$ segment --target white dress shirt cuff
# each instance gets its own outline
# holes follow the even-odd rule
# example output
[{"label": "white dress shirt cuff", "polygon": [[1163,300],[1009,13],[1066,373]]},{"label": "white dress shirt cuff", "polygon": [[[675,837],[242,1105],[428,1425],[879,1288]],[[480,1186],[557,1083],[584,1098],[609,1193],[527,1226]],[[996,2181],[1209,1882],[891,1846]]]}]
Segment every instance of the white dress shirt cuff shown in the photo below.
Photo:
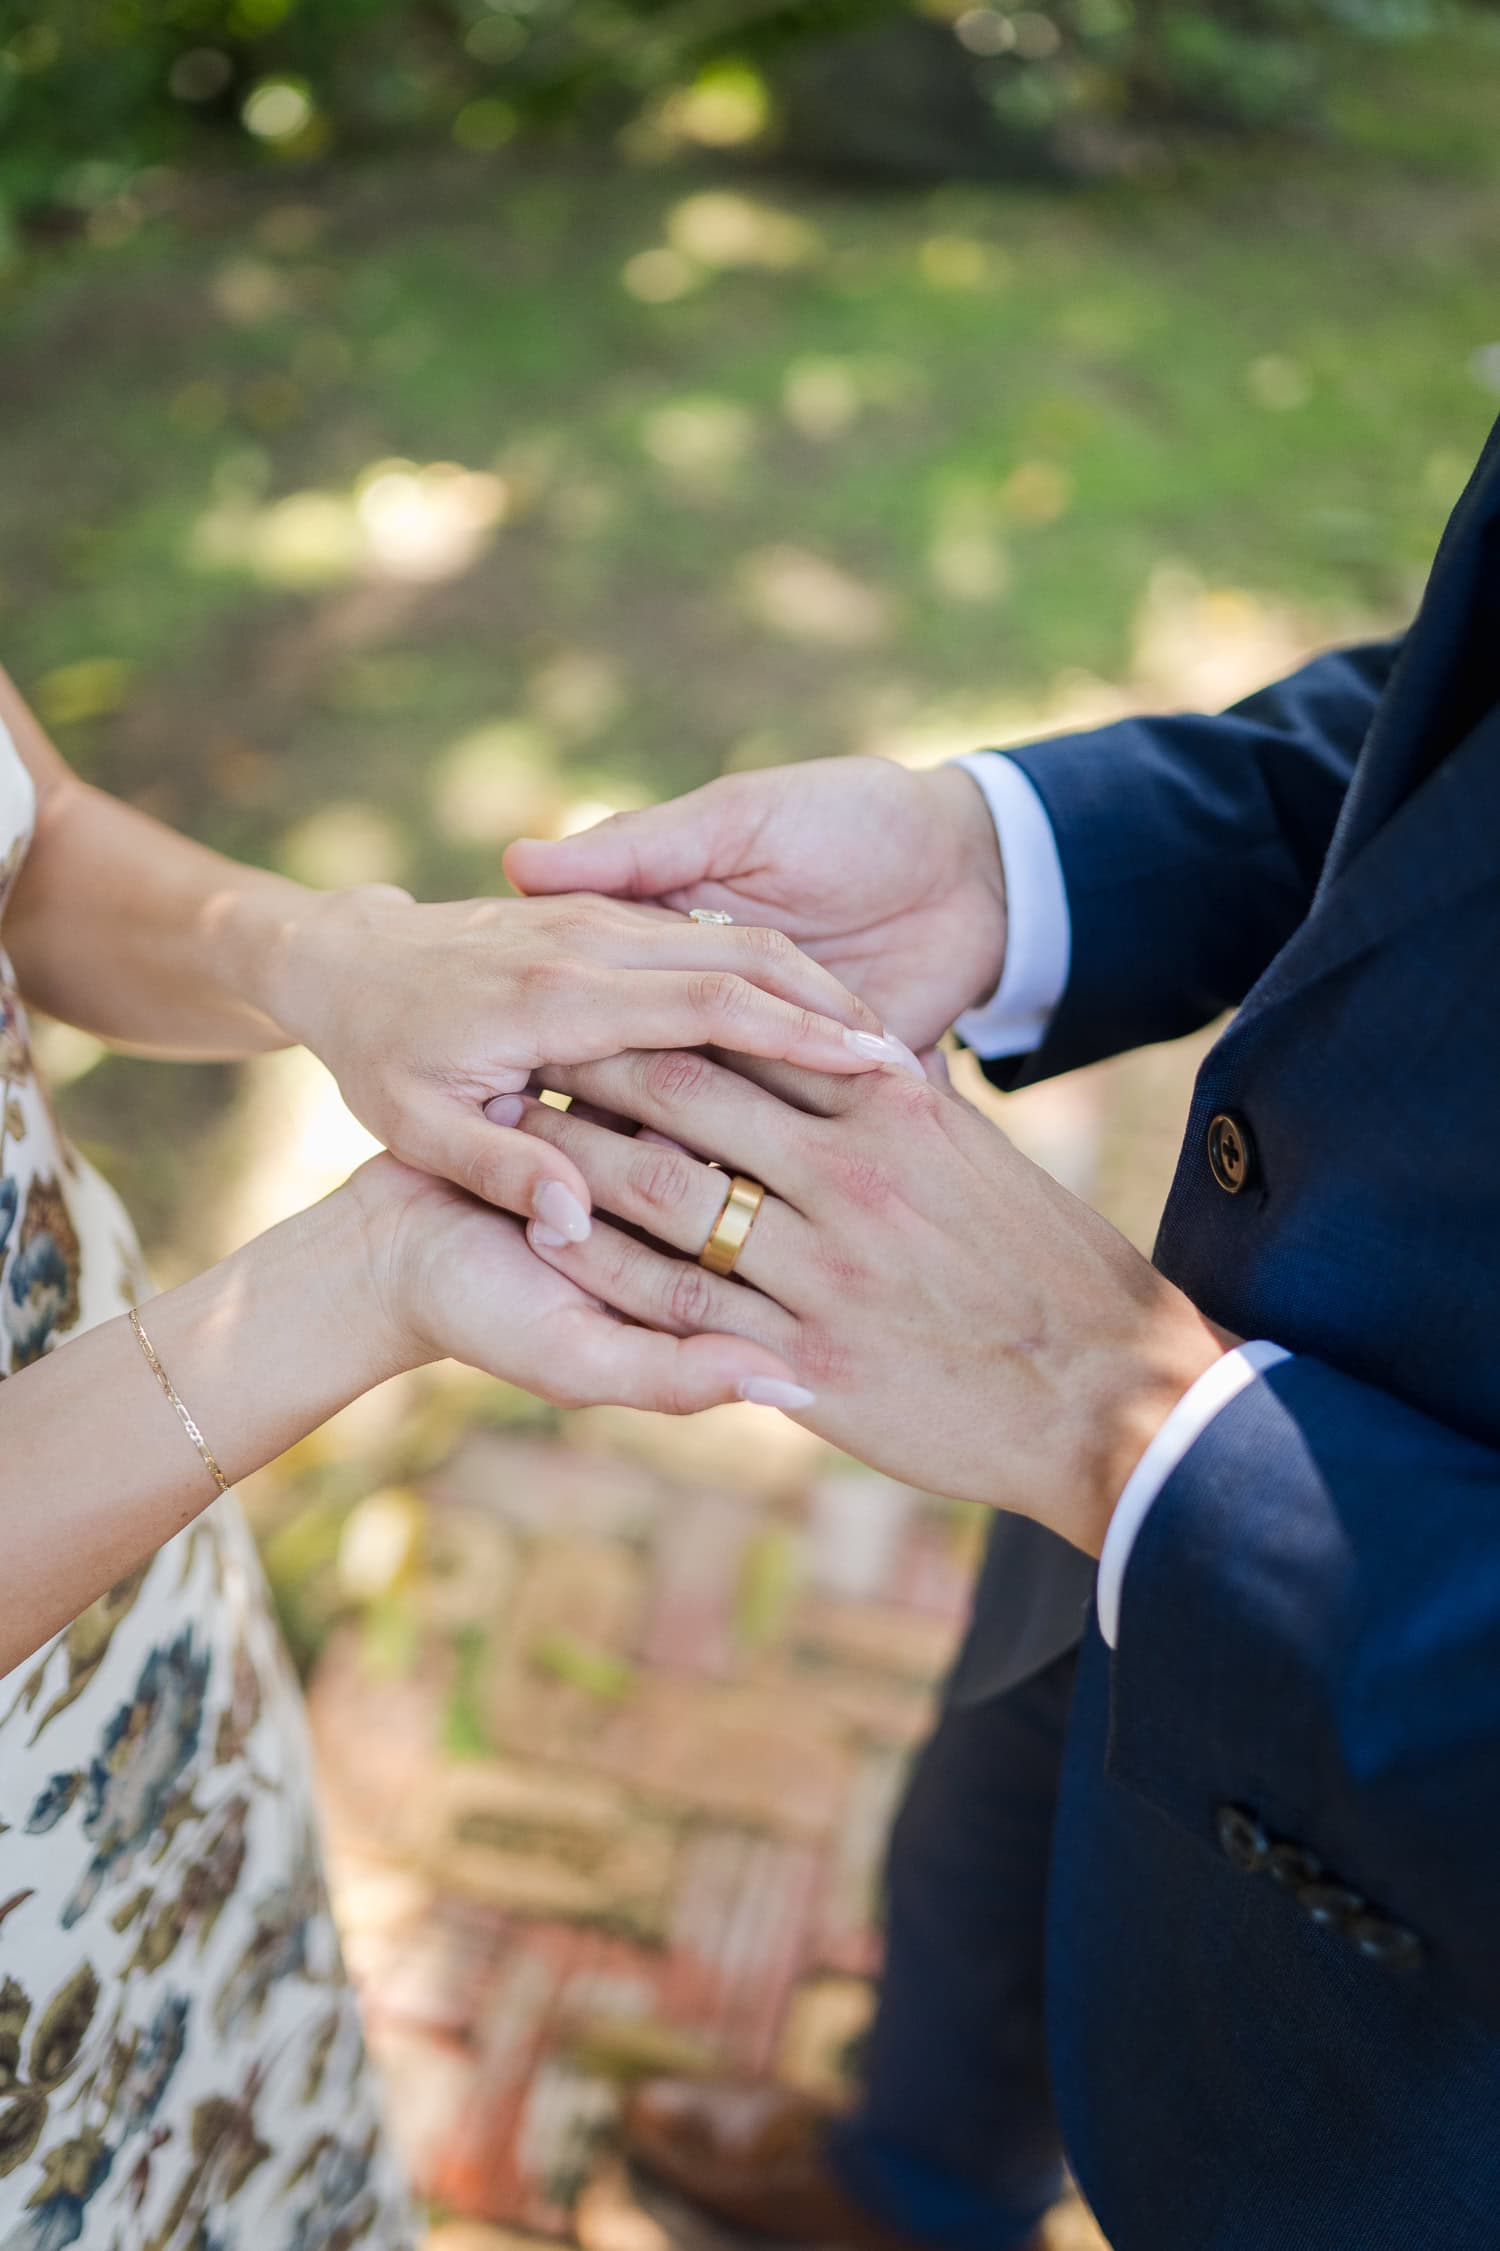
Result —
[{"label": "white dress shirt cuff", "polygon": [[1228,1403],[1258,1375],[1291,1356],[1282,1346],[1260,1339],[1239,1345],[1216,1361],[1183,1396],[1145,1450],[1120,1495],[1101,1551],[1096,1596],[1101,1635],[1111,1649],[1117,1646],[1124,1579],[1136,1538],[1155,1499],[1196,1441]]},{"label": "white dress shirt cuff", "polygon": [[1070,963],[1071,925],[1063,873],[1052,825],[1041,799],[1023,769],[1003,753],[985,752],[957,759],[983,792],[996,830],[1006,886],[1007,935],[1003,974],[992,997],[958,1019],[957,1035],[983,1060],[1031,1054],[1041,1044],[1066,985]]}]

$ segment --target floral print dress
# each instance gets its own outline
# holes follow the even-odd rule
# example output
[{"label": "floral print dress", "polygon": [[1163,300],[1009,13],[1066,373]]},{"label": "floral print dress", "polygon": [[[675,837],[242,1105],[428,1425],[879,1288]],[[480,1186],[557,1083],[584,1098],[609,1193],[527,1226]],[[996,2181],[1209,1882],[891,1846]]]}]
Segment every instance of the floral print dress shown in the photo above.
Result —
[{"label": "floral print dress", "polygon": [[[233,1497],[225,1497],[0,1683],[0,2251],[409,2251],[413,2240],[320,1877],[303,1716],[246,1525]],[[0,1377],[14,1377],[58,1342],[131,1306],[145,1292],[136,1241],[114,1193],[63,1141],[33,1066],[10,962],[0,952]],[[28,773],[0,727],[0,915],[30,838],[35,803]]]}]

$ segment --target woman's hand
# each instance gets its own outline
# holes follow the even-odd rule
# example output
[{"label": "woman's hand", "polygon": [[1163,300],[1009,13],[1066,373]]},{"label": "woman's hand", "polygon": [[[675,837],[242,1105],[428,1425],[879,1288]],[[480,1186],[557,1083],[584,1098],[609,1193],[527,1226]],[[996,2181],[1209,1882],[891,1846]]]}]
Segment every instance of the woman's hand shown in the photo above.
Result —
[{"label": "woman's hand", "polygon": [[960,766],[916,774],[884,759],[831,758],[720,778],[675,801],[612,817],[586,832],[558,841],[519,840],[505,854],[506,873],[528,895],[583,890],[636,899],[659,898],[675,908],[720,908],[785,932],[877,1010],[889,1027],[919,1047],[939,1037],[965,1009],[989,996],[1001,978],[1007,935],[1006,888],[994,823],[976,781]]},{"label": "woman's hand", "polygon": [[305,895],[283,925],[266,976],[268,1013],[330,1067],[351,1110],[398,1157],[509,1211],[539,1218],[558,1235],[578,1241],[588,1234],[588,1185],[567,1152],[507,1130],[485,1116],[486,1103],[522,1088],[539,1065],[583,1063],[629,1049],[708,1044],[833,1074],[915,1065],[899,1042],[887,1041],[873,1013],[778,933],[752,927],[701,926],[685,918],[589,897],[417,905],[400,890],[373,887],[339,894]]},{"label": "woman's hand", "polygon": [[534,1257],[519,1223],[447,1183],[383,1155],[365,1164],[337,1194],[356,1205],[368,1283],[360,1292],[378,1340],[370,1355],[370,1377],[451,1357],[563,1407],[615,1403],[677,1415],[748,1397],[774,1405],[796,1404],[806,1397],[780,1354],[734,1335],[677,1338],[628,1324],[572,1280]]},{"label": "woman's hand", "polygon": [[[803,1418],[821,1434],[873,1465],[924,1487],[1029,1514],[1095,1554],[1130,1470],[1177,1400],[1231,1342],[1103,1220],[1015,1150],[1001,1133],[951,1093],[892,1074],[838,1082],[753,1064],[731,1071],[703,1055],[632,1055],[546,1075],[550,1085],[671,1139],[643,1141],[538,1103],[525,1106],[521,1130],[570,1156],[589,1181],[596,1205],[686,1255],[672,1258],[612,1226],[597,1226],[586,1245],[537,1244],[539,1254],[596,1298],[668,1333],[736,1332],[774,1349],[817,1396]],[[730,1280],[714,1277],[695,1262],[725,1200],[727,1177],[698,1160],[709,1155],[763,1183],[768,1193]]]}]

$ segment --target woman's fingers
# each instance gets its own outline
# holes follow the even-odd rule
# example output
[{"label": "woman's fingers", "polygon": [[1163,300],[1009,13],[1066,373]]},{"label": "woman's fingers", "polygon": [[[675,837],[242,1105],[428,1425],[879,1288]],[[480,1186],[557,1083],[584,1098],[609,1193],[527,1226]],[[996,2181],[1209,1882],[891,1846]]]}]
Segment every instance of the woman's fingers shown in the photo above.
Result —
[{"label": "woman's fingers", "polygon": [[729,1051],[791,1062],[809,1070],[845,1074],[888,1068],[921,1070],[903,1043],[879,1032],[852,1027],[795,1001],[782,999],[729,968],[622,970],[607,974],[570,1004],[568,1021],[558,1027],[556,1045],[574,1053],[608,1054],[624,1047],[651,1048],[717,1046]]},{"label": "woman's fingers", "polygon": [[[717,1225],[730,1187],[730,1175],[705,1165],[663,1137],[622,1135],[542,1104],[529,1104],[521,1128],[568,1154],[588,1181],[594,1208],[612,1213],[674,1249],[697,1256]],[[769,1195],[755,1218],[734,1271],[743,1280],[780,1298],[776,1278],[795,1273],[805,1253],[806,1225],[788,1206]]]},{"label": "woman's fingers", "polygon": [[581,1241],[589,1232],[589,1192],[586,1180],[566,1152],[516,1130],[524,1105],[521,1095],[496,1096],[481,1113],[456,1100],[436,1105],[396,1153],[418,1168],[451,1181],[487,1203],[526,1219],[543,1222],[563,1239]]},{"label": "woman's fingers", "polygon": [[681,1338],[612,1320],[595,1311],[578,1316],[566,1387],[568,1397],[595,1404],[621,1404],[647,1411],[684,1415],[740,1400],[800,1413],[814,1404],[814,1393],[798,1383],[784,1357],[736,1336],[704,1334]]},{"label": "woman's fingers", "polygon": [[699,925],[687,917],[675,917],[645,930],[623,925],[618,956],[621,966],[675,969],[711,973],[732,972],[762,990],[855,1029],[883,1035],[884,1027],[876,1014],[829,971],[800,950],[784,933],[765,925]]},{"label": "woman's fingers", "polygon": [[821,1124],[699,1053],[665,1050],[621,1054],[593,1063],[548,1067],[544,1075],[550,1089],[578,1097],[592,1106],[654,1129],[701,1156],[752,1176],[799,1211],[813,1188],[812,1153]]},{"label": "woman's fingers", "polygon": [[780,1357],[796,1373],[797,1322],[780,1306],[740,1282],[713,1276],[695,1262],[675,1259],[645,1245],[607,1223],[598,1222],[584,1243],[556,1245],[532,1227],[527,1235],[537,1255],[592,1296],[636,1322],[676,1337],[708,1333],[746,1338]]}]

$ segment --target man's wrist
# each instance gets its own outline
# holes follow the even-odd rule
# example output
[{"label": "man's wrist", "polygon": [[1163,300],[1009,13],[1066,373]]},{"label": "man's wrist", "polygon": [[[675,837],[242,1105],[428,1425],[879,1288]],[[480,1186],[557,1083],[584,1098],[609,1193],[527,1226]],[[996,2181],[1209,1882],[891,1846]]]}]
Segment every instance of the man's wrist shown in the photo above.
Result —
[{"label": "man's wrist", "polygon": [[1070,1528],[1069,1537],[1097,1558],[1101,1554],[1116,1509],[1151,1446],[1189,1392],[1213,1366],[1244,1341],[1204,1316],[1174,1289],[1176,1305],[1145,1344],[1125,1361],[1115,1357],[1112,1394],[1098,1415],[1078,1478],[1078,1492],[1084,1497],[1076,1529]]},{"label": "man's wrist", "polygon": [[986,966],[982,981],[957,1014],[982,1003],[998,986],[1004,966],[1008,921],[1006,876],[993,816],[979,784],[961,765],[948,764],[936,768],[926,779],[942,809],[942,818],[953,841],[957,867],[957,885],[972,897],[986,932]]}]

